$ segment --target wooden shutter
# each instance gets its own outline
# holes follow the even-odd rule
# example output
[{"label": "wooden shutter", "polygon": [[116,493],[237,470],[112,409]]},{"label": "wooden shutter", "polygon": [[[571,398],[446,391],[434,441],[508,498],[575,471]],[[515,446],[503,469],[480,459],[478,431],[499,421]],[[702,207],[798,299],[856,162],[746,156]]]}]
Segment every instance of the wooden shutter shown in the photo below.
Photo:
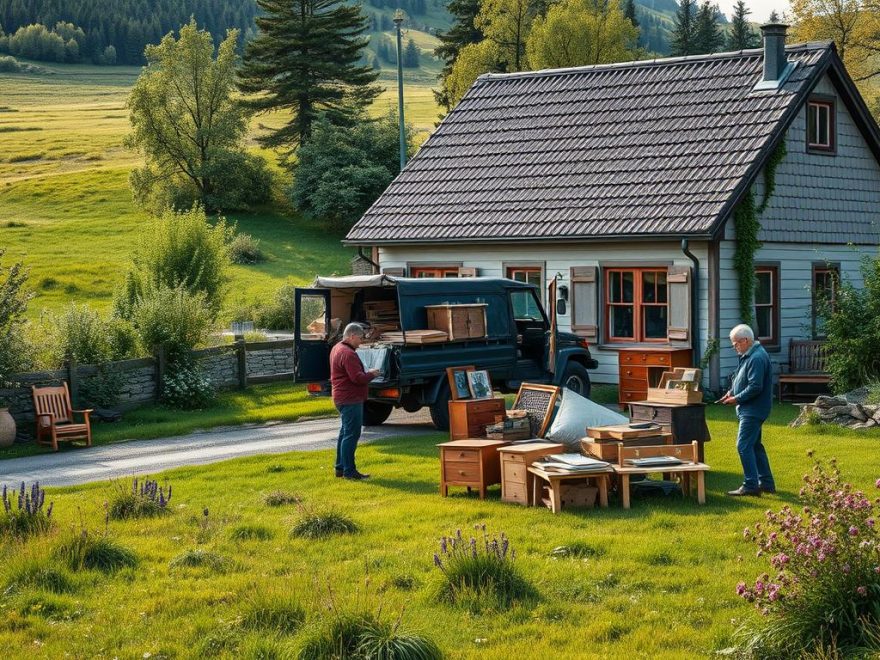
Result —
[{"label": "wooden shutter", "polygon": [[383,274],[398,277],[406,277],[406,269],[403,267],[386,267],[381,269]]},{"label": "wooden shutter", "polygon": [[593,266],[586,267],[571,267],[570,275],[571,328],[573,332],[589,340],[598,341],[598,303],[597,268]]},{"label": "wooden shutter", "polygon": [[691,337],[690,327],[691,283],[691,266],[669,266],[667,273],[668,303],[668,326],[667,337],[670,342],[681,343],[690,343]]},{"label": "wooden shutter", "polygon": [[468,277],[477,277],[478,271],[476,267],[459,267],[458,272],[459,277],[463,278]]}]

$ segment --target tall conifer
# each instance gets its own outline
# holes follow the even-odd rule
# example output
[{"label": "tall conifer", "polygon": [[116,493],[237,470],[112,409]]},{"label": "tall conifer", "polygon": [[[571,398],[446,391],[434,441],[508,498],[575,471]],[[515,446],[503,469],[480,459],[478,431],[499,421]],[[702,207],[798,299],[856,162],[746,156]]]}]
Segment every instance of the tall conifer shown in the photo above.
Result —
[{"label": "tall conifer", "polygon": [[678,56],[695,54],[696,28],[696,0],[681,0],[675,18],[672,33],[670,39],[671,55]]},{"label": "tall conifer", "polygon": [[444,66],[440,75],[441,85],[441,90],[433,92],[437,102],[448,111],[451,107],[445,80],[451,71],[461,49],[467,45],[480,42],[484,36],[482,30],[475,26],[475,19],[480,10],[480,0],[451,0],[447,8],[454,18],[453,24],[448,31],[437,35],[441,43],[434,51],[435,56],[444,61]]},{"label": "tall conifer", "polygon": [[727,48],[730,50],[744,50],[758,47],[759,40],[757,35],[750,25],[747,16],[752,13],[746,6],[744,0],[737,0],[731,19],[731,30],[728,36]]},{"label": "tall conifer", "polygon": [[696,25],[694,47],[694,54],[706,54],[720,51],[724,41],[724,37],[717,22],[719,11],[716,5],[710,4],[710,0],[704,0],[697,11],[696,20]]}]

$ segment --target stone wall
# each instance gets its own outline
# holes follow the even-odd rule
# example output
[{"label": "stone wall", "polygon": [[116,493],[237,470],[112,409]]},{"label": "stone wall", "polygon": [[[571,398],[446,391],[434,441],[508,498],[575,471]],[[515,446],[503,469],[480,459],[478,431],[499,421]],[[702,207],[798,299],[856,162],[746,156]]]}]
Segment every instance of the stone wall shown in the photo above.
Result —
[{"label": "stone wall", "polygon": [[[293,364],[293,340],[281,340],[246,344],[242,341],[233,344],[194,351],[193,356],[212,383],[219,389],[233,389],[252,379],[256,382],[292,380]],[[76,365],[73,370],[65,369],[16,375],[12,379],[20,385],[16,389],[0,390],[0,398],[9,408],[19,428],[19,434],[24,440],[32,433],[34,417],[31,387],[56,386],[66,382],[70,385],[74,408],[86,407],[88,393],[103,378],[102,370],[93,365]],[[124,410],[157,401],[160,360],[152,357],[114,362],[102,368],[114,371],[119,382],[114,388],[119,396],[114,408]],[[247,379],[239,379],[239,364],[246,364]]]}]

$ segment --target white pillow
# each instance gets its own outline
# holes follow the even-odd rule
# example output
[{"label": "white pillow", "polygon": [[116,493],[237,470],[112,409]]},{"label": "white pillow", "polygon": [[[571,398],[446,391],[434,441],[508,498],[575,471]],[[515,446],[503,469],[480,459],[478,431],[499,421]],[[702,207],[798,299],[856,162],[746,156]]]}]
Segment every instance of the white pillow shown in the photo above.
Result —
[{"label": "white pillow", "polygon": [[628,418],[605,407],[581,396],[571,390],[562,389],[562,402],[551,425],[547,438],[550,441],[564,444],[568,451],[581,452],[580,439],[585,437],[587,427],[612,425],[629,423]]}]

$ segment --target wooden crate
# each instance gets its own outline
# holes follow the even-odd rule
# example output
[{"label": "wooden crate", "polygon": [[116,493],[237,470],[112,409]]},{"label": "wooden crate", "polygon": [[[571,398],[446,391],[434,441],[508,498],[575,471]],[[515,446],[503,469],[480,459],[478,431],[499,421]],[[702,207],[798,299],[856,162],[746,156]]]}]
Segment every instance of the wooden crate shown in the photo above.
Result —
[{"label": "wooden crate", "polygon": [[454,341],[466,339],[482,338],[487,337],[486,304],[448,304],[444,305],[432,305],[426,306],[427,324],[429,329],[446,332],[450,341]]},{"label": "wooden crate", "polygon": [[653,436],[627,440],[599,440],[592,438],[585,438],[581,439],[581,446],[584,454],[606,461],[616,461],[618,458],[618,445],[621,443],[627,446],[652,446],[670,444],[672,439],[672,434],[655,431]]},{"label": "wooden crate", "polygon": [[647,393],[647,401],[654,402],[671,403],[685,405],[699,403],[703,402],[703,392],[700,388],[701,376],[701,370],[697,369],[691,370],[696,372],[695,381],[695,389],[684,390],[678,389],[667,389],[667,383],[671,380],[680,380],[685,369],[681,368],[677,368],[672,371],[663,372],[660,381],[659,386],[655,388],[649,387]]},{"label": "wooden crate", "polygon": [[[597,496],[598,492],[598,488],[584,483],[559,483],[558,486],[560,490],[560,502],[563,507],[591,507],[595,506]],[[550,507],[553,496],[552,489],[548,486],[544,486],[542,500],[545,505]]]}]

